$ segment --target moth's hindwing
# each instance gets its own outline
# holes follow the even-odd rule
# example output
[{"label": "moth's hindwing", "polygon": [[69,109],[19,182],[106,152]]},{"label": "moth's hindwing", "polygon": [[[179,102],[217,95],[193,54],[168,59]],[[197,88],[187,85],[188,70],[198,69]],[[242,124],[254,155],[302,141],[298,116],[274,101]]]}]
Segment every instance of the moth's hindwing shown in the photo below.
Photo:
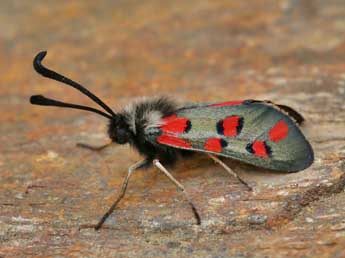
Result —
[{"label": "moth's hindwing", "polygon": [[162,124],[150,138],[150,142],[166,145],[177,148],[186,149],[203,152],[209,152],[214,154],[231,158],[261,167],[276,170],[290,172],[302,170],[310,166],[313,161],[313,151],[310,145],[294,121],[287,115],[271,105],[262,102],[249,100],[247,101],[234,101],[230,102],[209,104],[210,103],[203,103],[182,108],[171,116],[163,118]]}]

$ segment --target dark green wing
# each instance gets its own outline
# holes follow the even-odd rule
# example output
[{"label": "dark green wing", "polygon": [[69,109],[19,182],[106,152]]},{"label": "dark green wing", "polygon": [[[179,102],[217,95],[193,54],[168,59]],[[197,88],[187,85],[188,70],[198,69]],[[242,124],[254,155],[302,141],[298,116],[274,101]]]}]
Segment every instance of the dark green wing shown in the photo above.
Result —
[{"label": "dark green wing", "polygon": [[[289,172],[302,170],[310,166],[313,161],[313,151],[308,141],[307,141],[294,120],[285,112],[270,103],[250,100],[245,101],[237,101],[221,103],[204,103],[188,106],[180,109],[174,115],[164,118],[160,127],[160,135],[150,140],[156,143],[167,145],[172,147],[210,153],[231,158],[261,167],[276,170]],[[297,112],[289,108],[297,114],[301,117]]]}]

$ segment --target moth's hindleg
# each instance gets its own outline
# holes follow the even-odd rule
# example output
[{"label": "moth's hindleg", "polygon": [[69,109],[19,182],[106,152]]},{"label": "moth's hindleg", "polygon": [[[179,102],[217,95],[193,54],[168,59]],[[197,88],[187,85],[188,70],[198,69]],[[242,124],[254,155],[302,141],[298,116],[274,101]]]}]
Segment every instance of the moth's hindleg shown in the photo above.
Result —
[{"label": "moth's hindleg", "polygon": [[79,147],[87,149],[94,151],[100,151],[106,148],[112,144],[112,142],[110,142],[106,144],[101,146],[94,146],[82,143],[77,143],[76,146]]},{"label": "moth's hindleg", "polygon": [[217,157],[213,155],[208,153],[208,156],[212,159],[217,163],[223,167],[228,173],[236,178],[251,191],[253,190],[248,184],[247,182],[246,182],[237,174],[223,162]]},{"label": "moth's hindleg", "polygon": [[145,166],[149,163],[149,160],[145,159],[136,163],[129,167],[127,175],[122,184],[121,190],[120,193],[115,201],[109,209],[103,216],[96,226],[95,225],[95,230],[99,230],[102,226],[106,220],[112,213],[120,201],[125,195],[128,183],[131,176],[134,171],[141,168]]},{"label": "moth's hindleg", "polygon": [[176,180],[165,167],[161,164],[159,160],[155,159],[154,161],[153,159],[153,165],[156,167],[168,177],[176,186],[184,195],[186,199],[191,207],[194,215],[197,222],[197,226],[201,224],[201,222],[200,216],[196,208],[188,194],[183,185]]}]

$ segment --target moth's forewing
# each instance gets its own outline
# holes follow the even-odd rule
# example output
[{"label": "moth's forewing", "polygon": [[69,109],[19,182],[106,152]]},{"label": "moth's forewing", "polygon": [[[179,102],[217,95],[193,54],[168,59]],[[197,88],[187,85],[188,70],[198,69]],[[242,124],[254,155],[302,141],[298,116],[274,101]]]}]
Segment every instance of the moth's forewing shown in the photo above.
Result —
[{"label": "moth's forewing", "polygon": [[[203,152],[208,152],[238,160],[261,167],[276,170],[289,172],[302,170],[310,166],[313,161],[313,152],[310,145],[295,122],[287,115],[271,105],[261,102],[243,101],[245,102],[226,102],[229,104],[215,104],[203,103],[178,110],[176,114],[176,120],[169,120],[170,126],[161,128],[154,133],[150,135],[150,140],[157,144],[162,144],[177,148],[188,149]],[[179,125],[178,130],[171,130],[175,125]],[[186,120],[188,123],[188,130],[182,130],[187,128]]]}]

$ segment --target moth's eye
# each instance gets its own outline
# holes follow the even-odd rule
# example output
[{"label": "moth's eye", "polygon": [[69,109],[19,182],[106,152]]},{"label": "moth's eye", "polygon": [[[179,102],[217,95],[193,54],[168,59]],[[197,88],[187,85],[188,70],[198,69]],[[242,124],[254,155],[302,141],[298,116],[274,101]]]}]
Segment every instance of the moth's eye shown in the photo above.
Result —
[{"label": "moth's eye", "polygon": [[113,119],[115,120],[111,120],[111,121],[108,128],[108,134],[112,141],[119,144],[125,144],[129,142],[131,138],[132,137],[131,132],[127,125],[123,120],[119,119]]},{"label": "moth's eye", "polygon": [[116,130],[115,141],[120,144],[124,144],[128,142],[130,136],[128,131],[122,128],[117,128]]}]

